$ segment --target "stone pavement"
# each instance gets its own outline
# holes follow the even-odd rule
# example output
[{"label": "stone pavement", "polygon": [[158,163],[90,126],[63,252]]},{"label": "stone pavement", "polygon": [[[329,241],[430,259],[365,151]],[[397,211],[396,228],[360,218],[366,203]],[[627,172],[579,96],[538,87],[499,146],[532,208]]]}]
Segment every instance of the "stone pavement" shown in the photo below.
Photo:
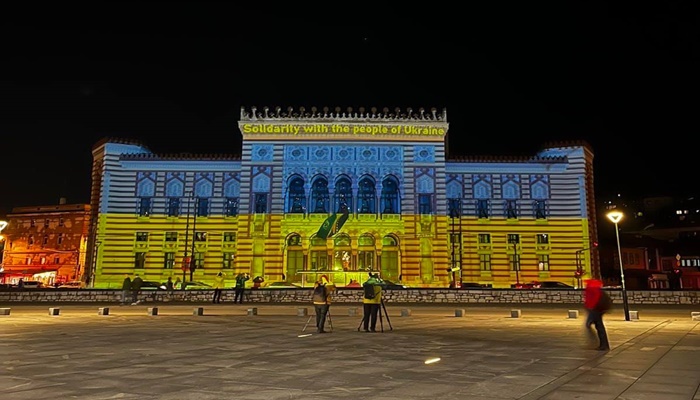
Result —
[{"label": "stone pavement", "polygon": [[[568,306],[477,306],[387,305],[390,320],[384,319],[384,333],[357,332],[361,317],[361,305],[333,305],[331,309],[333,333],[315,334],[313,319],[307,332],[301,332],[309,317],[297,315],[300,306],[313,315],[312,305],[224,304],[202,304],[204,316],[193,316],[194,305],[160,304],[158,316],[148,316],[147,306],[110,306],[110,316],[97,315],[98,305],[60,305],[60,316],[48,316],[48,305],[1,305],[12,308],[10,316],[0,316],[0,398],[4,400],[53,399],[266,399],[362,399],[383,400],[428,399],[611,399],[700,400],[700,322],[690,319],[691,309],[683,307],[633,307],[639,311],[639,321],[624,321],[620,308],[605,318],[612,347],[608,353],[587,349],[583,337],[584,312],[578,319],[567,319]],[[522,318],[510,318],[511,308],[522,309]],[[246,315],[249,307],[257,307],[258,315]],[[455,317],[455,309],[465,309],[465,317]],[[358,307],[359,316],[348,315],[353,307]],[[404,309],[410,309],[410,315],[401,316]]]}]

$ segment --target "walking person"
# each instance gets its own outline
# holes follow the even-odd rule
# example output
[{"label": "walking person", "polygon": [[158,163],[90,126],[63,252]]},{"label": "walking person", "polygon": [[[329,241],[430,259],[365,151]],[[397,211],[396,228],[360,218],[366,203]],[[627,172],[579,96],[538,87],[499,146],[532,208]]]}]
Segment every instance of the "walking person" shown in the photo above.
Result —
[{"label": "walking person", "polygon": [[602,290],[602,281],[594,279],[590,279],[586,281],[586,286],[584,290],[584,306],[588,313],[585,325],[586,331],[591,342],[596,342],[595,336],[591,328],[591,325],[595,326],[598,346],[594,349],[601,351],[606,351],[610,350],[608,338],[603,320],[603,316],[610,308],[611,303],[609,295]]},{"label": "walking person", "polygon": [[325,329],[325,324],[329,311],[331,299],[331,294],[334,288],[333,284],[329,282],[325,276],[323,276],[315,282],[312,297],[312,303],[313,301],[316,317],[316,321],[317,333],[326,333]]},{"label": "walking person", "polygon": [[143,281],[141,277],[137,274],[131,283],[132,299],[132,304],[130,305],[135,305],[139,304],[138,296],[140,289],[143,285]]},{"label": "walking person", "polygon": [[130,298],[131,292],[131,288],[132,282],[130,277],[129,274],[126,274],[122,284],[122,292],[121,301],[120,305],[124,305],[129,304],[128,299]]},{"label": "walking person", "polygon": [[214,293],[212,301],[213,303],[218,304],[221,302],[221,296],[223,287],[224,289],[225,281],[225,274],[221,271],[215,276],[214,281]]},{"label": "walking person", "polygon": [[363,285],[363,327],[365,332],[376,332],[376,325],[378,313],[381,305],[381,297],[382,291],[381,282],[376,275],[370,273],[367,281]]},{"label": "walking person", "polygon": [[234,304],[237,303],[242,304],[243,300],[243,296],[245,287],[245,282],[250,279],[249,273],[242,273],[237,275],[236,279],[235,290]]},{"label": "walking person", "polygon": [[165,283],[165,287],[167,294],[167,300],[165,301],[171,301],[173,296],[174,288],[174,284],[172,280],[172,277],[168,277],[166,282]]}]

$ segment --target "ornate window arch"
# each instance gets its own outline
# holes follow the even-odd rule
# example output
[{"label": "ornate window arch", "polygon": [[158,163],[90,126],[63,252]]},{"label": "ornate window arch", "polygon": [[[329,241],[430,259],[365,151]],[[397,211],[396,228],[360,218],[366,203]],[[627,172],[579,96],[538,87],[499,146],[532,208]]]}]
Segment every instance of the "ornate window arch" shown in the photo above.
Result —
[{"label": "ornate window arch", "polygon": [[342,212],[343,207],[348,207],[346,208],[351,209],[353,204],[353,199],[352,184],[350,178],[345,175],[341,175],[335,182],[334,199],[334,208],[335,212]]},{"label": "ornate window arch", "polygon": [[296,246],[301,246],[301,240],[302,240],[300,235],[296,233],[293,233],[287,236],[286,242],[287,246],[291,247]]},{"label": "ornate window arch", "polygon": [[327,213],[329,209],[330,205],[330,199],[328,186],[328,182],[326,178],[322,176],[318,176],[312,180],[311,197],[311,211],[314,213]]},{"label": "ornate window arch", "polygon": [[359,180],[358,187],[358,213],[365,214],[371,214],[376,213],[376,184],[374,179],[369,176],[364,176]]},{"label": "ornate window arch", "polygon": [[384,178],[382,182],[381,202],[382,212],[384,214],[400,214],[400,201],[399,184],[398,180],[395,176],[391,175]]},{"label": "ornate window arch", "polygon": [[290,176],[287,192],[287,213],[304,213],[306,210],[306,196],[304,187],[305,183],[303,179],[298,175]]}]

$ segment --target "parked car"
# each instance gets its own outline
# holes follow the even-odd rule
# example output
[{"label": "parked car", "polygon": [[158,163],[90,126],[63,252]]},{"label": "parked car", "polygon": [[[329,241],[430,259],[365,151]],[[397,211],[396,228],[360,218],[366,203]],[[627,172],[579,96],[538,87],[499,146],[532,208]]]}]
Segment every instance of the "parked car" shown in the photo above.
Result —
[{"label": "parked car", "polygon": [[140,290],[165,290],[165,285],[155,281],[143,281],[142,285]]},{"label": "parked car", "polygon": [[557,281],[531,281],[533,282],[512,285],[512,287],[518,289],[574,289],[574,287],[570,285]]},{"label": "parked car", "polygon": [[[188,282],[184,282],[180,284],[180,289],[189,290],[204,290],[213,289],[213,286],[210,285],[206,283],[198,281],[190,281]],[[164,284],[162,288],[165,288]]]},{"label": "parked car", "polygon": [[351,280],[348,284],[343,287],[347,288],[361,288],[362,286],[357,280],[351,279]]},{"label": "parked car", "polygon": [[59,285],[58,288],[71,289],[80,289],[85,287],[85,283],[81,281],[68,281],[70,282],[65,282]]},{"label": "parked car", "polygon": [[272,282],[269,284],[262,287],[263,288],[271,289],[288,288],[300,288],[302,287],[296,284],[282,281],[277,281],[279,282]]},{"label": "parked car", "polygon": [[486,284],[482,284],[474,282],[463,282],[459,285],[461,289],[479,289],[490,288],[491,286]]},{"label": "parked car", "polygon": [[23,281],[21,286],[25,289],[29,289],[44,288],[46,287],[43,282],[39,281]]},{"label": "parked car", "polygon": [[384,289],[403,289],[408,288],[408,286],[388,280],[384,279],[383,278],[380,284]]}]

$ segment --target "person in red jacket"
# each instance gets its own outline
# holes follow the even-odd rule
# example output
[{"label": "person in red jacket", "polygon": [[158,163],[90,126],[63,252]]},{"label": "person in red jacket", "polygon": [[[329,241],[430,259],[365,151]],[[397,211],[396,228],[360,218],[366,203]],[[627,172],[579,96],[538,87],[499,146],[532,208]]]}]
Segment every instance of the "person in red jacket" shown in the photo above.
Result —
[{"label": "person in red jacket", "polygon": [[603,351],[608,351],[610,348],[606,330],[603,321],[603,315],[607,310],[601,300],[604,296],[602,288],[602,281],[594,279],[586,280],[584,294],[584,306],[587,310],[588,314],[585,324],[586,330],[591,341],[596,340],[590,325],[594,325],[597,333],[598,343],[596,350]]}]

